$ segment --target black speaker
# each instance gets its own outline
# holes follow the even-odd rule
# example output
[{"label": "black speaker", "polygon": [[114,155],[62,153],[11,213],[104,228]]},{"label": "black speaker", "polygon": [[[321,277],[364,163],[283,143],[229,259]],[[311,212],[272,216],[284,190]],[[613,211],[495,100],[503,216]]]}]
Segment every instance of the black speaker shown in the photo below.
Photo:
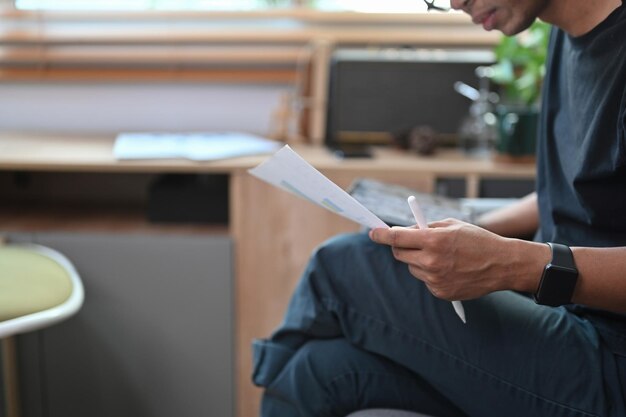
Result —
[{"label": "black speaker", "polygon": [[229,176],[221,174],[206,174],[202,175],[190,174],[164,174],[155,179],[149,186],[149,192],[147,212],[149,221],[157,223],[195,223],[228,224],[228,190]]},{"label": "black speaker", "polygon": [[343,49],[335,52],[331,61],[325,141],[328,146],[339,146],[347,144],[376,144],[389,143],[394,135],[419,126],[428,126],[444,137],[454,138],[462,120],[468,113],[470,101],[454,91],[454,82],[460,81],[478,88],[478,79],[474,73],[477,66],[493,64],[493,54],[486,50],[436,50],[390,49],[379,50]]}]

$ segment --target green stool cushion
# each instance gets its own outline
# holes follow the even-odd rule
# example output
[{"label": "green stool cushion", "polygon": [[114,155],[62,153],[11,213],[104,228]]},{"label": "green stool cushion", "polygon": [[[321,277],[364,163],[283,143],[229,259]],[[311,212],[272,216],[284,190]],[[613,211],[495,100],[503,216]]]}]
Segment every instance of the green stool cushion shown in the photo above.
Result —
[{"label": "green stool cushion", "polygon": [[12,319],[41,311],[60,305],[70,297],[72,290],[72,281],[67,271],[55,261],[46,256],[18,246],[0,246],[0,321]]}]

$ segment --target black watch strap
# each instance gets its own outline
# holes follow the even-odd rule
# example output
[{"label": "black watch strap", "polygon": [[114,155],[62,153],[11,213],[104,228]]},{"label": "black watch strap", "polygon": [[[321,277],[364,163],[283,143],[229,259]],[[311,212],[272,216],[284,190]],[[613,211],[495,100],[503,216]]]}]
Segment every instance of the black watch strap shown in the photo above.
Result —
[{"label": "black watch strap", "polygon": [[549,242],[547,243],[550,247],[552,252],[552,259],[551,264],[565,267],[569,268],[576,269],[576,267],[571,249],[568,246],[556,243]]},{"label": "black watch strap", "polygon": [[578,271],[576,267],[572,251],[568,246],[555,243],[548,243],[552,252],[552,260],[545,268],[538,288],[534,296],[535,301],[540,304],[552,306],[558,306],[570,303],[573,295],[578,277]]}]

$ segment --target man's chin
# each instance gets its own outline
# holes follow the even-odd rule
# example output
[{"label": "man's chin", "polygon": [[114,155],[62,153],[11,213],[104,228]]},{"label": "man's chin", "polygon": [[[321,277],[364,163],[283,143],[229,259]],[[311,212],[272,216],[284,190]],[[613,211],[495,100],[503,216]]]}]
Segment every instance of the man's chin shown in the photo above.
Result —
[{"label": "man's chin", "polygon": [[525,22],[520,24],[516,24],[512,22],[509,24],[497,25],[493,29],[498,30],[507,36],[514,36],[524,31],[530,27],[533,21],[529,22]]}]

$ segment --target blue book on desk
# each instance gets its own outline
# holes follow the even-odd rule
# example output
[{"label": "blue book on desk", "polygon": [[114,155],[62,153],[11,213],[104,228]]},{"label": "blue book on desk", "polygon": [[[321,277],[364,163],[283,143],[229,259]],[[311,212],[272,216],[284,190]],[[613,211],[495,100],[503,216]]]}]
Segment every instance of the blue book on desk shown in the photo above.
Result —
[{"label": "blue book on desk", "polygon": [[206,161],[271,153],[283,146],[278,142],[247,133],[231,132],[214,133],[208,132],[186,133],[159,133],[137,132],[135,133],[122,133],[117,136],[113,150],[114,158],[122,160],[183,158],[198,161]]}]

